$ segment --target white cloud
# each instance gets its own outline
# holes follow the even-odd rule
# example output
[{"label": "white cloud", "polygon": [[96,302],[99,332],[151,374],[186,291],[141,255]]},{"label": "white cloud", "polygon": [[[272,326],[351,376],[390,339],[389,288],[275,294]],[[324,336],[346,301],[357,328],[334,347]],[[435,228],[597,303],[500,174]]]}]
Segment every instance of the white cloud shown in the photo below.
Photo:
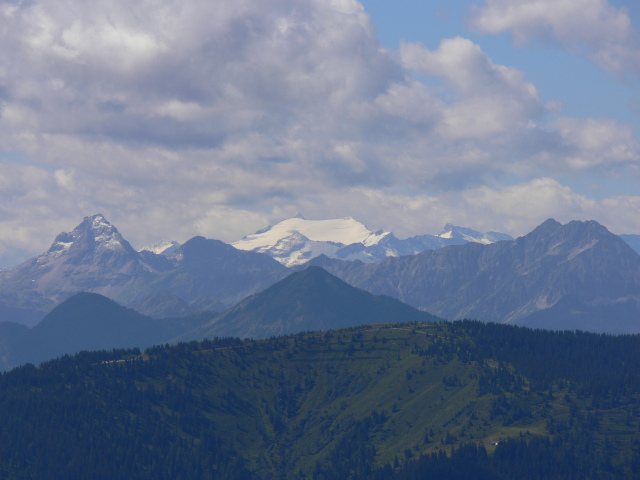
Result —
[{"label": "white cloud", "polygon": [[606,0],[485,0],[485,5],[476,9],[472,19],[472,25],[484,32],[493,33],[511,32],[516,44],[521,46],[533,42],[540,42],[544,44],[557,44],[572,53],[579,54],[585,53],[590,59],[606,70],[623,74],[640,75],[640,38],[633,26],[627,10],[623,8],[615,8]]},{"label": "white cloud", "polygon": [[[558,118],[545,124],[544,114],[559,102],[542,103],[537,89],[519,70],[493,62],[479,45],[461,37],[446,39],[433,51],[419,44],[403,44],[398,56],[381,48],[363,6],[355,0],[242,0],[210,3],[187,0],[84,2],[77,0],[34,1],[0,6],[0,148],[5,152],[21,152],[24,160],[0,159],[0,251],[0,258],[18,245],[29,245],[30,254],[40,253],[62,228],[69,230],[85,216],[100,212],[112,220],[135,247],[168,236],[181,242],[198,233],[229,242],[300,210],[310,218],[355,216],[375,228],[387,228],[404,235],[438,232],[449,220],[481,229],[520,228],[536,216],[514,208],[504,213],[515,222],[511,227],[496,214],[513,198],[495,186],[504,174],[527,182],[559,172],[611,169],[638,161],[638,147],[630,127],[611,120]],[[552,216],[554,202],[542,202],[539,215]]]},{"label": "white cloud", "polygon": [[619,125],[614,119],[598,119],[590,118],[580,119],[563,117],[553,121],[552,126],[559,134],[563,143],[567,148],[564,153],[563,160],[571,170],[581,170],[604,165],[629,163],[636,164],[640,161],[640,146],[634,137],[633,129],[629,126]]},{"label": "white cloud", "polygon": [[456,101],[450,103],[444,111],[440,131],[445,137],[452,138],[474,137],[483,138],[517,128],[521,128],[544,111],[537,89],[533,84],[525,81],[523,73],[515,69],[493,63],[480,47],[467,39],[458,37],[443,40],[437,50],[432,51],[419,44],[401,44],[401,54],[403,65],[407,68],[424,72],[444,79],[454,92]]},{"label": "white cloud", "polygon": [[464,197],[466,202],[479,210],[488,210],[498,217],[509,218],[510,229],[522,232],[523,227],[538,224],[550,217],[554,217],[560,221],[583,218],[585,213],[593,210],[596,205],[595,201],[584,196],[576,194],[569,188],[550,178],[538,178],[526,183],[496,188],[485,186],[465,192]]}]

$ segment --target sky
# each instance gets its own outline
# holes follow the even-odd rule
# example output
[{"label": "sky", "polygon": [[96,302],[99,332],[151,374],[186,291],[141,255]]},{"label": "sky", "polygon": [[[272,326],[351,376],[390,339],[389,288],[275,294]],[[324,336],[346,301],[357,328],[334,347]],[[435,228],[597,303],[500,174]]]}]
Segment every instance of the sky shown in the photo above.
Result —
[{"label": "sky", "polygon": [[183,242],[197,234],[230,242],[301,212],[308,219],[355,217],[373,230],[393,231],[399,238],[428,233],[437,235],[446,223],[520,236],[547,220],[597,220],[615,233],[640,233],[640,5],[636,0],[395,0],[243,0],[206,2],[201,0],[95,0],[0,0],[0,270],[45,251],[59,232],[72,230],[86,216],[102,212],[136,248],[164,238]]}]

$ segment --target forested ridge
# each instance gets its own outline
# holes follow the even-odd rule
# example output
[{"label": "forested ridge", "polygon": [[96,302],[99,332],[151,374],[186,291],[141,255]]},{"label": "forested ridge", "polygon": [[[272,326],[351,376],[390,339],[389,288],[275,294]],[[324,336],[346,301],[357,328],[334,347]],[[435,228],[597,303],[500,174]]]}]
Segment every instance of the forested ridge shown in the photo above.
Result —
[{"label": "forested ridge", "polygon": [[82,353],[34,366],[29,364],[0,376],[0,479],[224,478],[393,479],[448,479],[635,478],[640,477],[640,337],[596,335],[579,332],[552,332],[467,321],[448,323],[386,324],[260,340],[217,339],[148,349]]}]

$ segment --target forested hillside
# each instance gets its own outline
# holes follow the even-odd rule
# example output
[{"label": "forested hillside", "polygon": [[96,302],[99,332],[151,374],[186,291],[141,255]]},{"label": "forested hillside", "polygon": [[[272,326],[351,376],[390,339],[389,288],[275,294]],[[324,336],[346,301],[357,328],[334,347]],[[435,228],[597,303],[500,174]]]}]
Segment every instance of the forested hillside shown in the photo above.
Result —
[{"label": "forested hillside", "polygon": [[540,331],[478,322],[385,324],[253,341],[225,339],[138,350],[84,353],[35,366],[20,367],[0,376],[0,478],[187,479],[195,478],[411,479],[425,478],[524,479],[559,478],[599,479],[632,478],[640,475],[639,437],[640,421],[640,337]]}]

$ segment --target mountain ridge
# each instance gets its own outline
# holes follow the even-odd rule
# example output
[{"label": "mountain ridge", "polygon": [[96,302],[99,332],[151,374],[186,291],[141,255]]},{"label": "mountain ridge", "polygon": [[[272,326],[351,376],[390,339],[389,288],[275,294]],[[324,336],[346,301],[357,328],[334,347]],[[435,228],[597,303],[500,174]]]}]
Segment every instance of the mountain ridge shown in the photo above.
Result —
[{"label": "mountain ridge", "polygon": [[381,230],[374,232],[368,229],[365,225],[350,217],[342,219],[320,220],[307,220],[301,214],[295,217],[284,220],[275,225],[264,228],[233,243],[236,248],[266,253],[288,267],[298,266],[320,255],[346,260],[360,260],[367,263],[374,263],[391,256],[403,256],[416,254],[428,249],[437,249],[448,245],[461,244],[473,241],[487,244],[502,240],[513,240],[509,235],[493,232],[481,233],[471,229],[447,224],[439,235],[419,235],[401,240],[392,233]]},{"label": "mountain ridge", "polygon": [[[530,233],[511,242],[498,242],[488,245],[470,243],[423,252],[412,257],[389,258],[375,264],[348,263],[324,258],[312,263],[321,266],[349,283],[372,293],[390,295],[415,307],[449,319],[470,318],[492,321],[517,323],[536,312],[549,311],[565,295],[574,295],[587,305],[596,301],[602,305],[613,304],[628,299],[635,303],[640,302],[640,256],[621,239],[596,222],[570,222],[564,226],[550,218]],[[640,318],[626,317],[627,326],[626,333],[640,332]],[[596,331],[608,331],[607,318],[599,318]],[[560,323],[556,328],[564,328]]]},{"label": "mountain ridge", "polygon": [[[129,307],[147,302],[156,295],[164,291],[180,297],[168,306],[173,312],[180,301],[188,303],[191,310],[223,310],[236,303],[244,297],[268,286],[284,276],[285,267],[267,255],[239,250],[216,240],[208,241],[202,237],[194,237],[167,255],[159,255],[149,251],[137,252],[105,218],[101,213],[85,218],[73,231],[59,234],[46,252],[23,263],[14,269],[0,274],[0,310],[13,316],[6,318],[32,327],[58,304],[77,293],[85,291],[101,294]],[[200,255],[194,258],[193,249],[200,249]],[[156,310],[153,316],[162,316],[167,314]]]},{"label": "mountain ridge", "polygon": [[373,295],[360,289],[355,288],[319,267],[310,266],[292,274],[261,292],[249,297],[192,333],[179,340],[187,340],[219,337],[262,338],[299,333],[305,331],[323,331],[375,323],[406,321],[437,321],[441,319],[419,311],[388,296]]}]

